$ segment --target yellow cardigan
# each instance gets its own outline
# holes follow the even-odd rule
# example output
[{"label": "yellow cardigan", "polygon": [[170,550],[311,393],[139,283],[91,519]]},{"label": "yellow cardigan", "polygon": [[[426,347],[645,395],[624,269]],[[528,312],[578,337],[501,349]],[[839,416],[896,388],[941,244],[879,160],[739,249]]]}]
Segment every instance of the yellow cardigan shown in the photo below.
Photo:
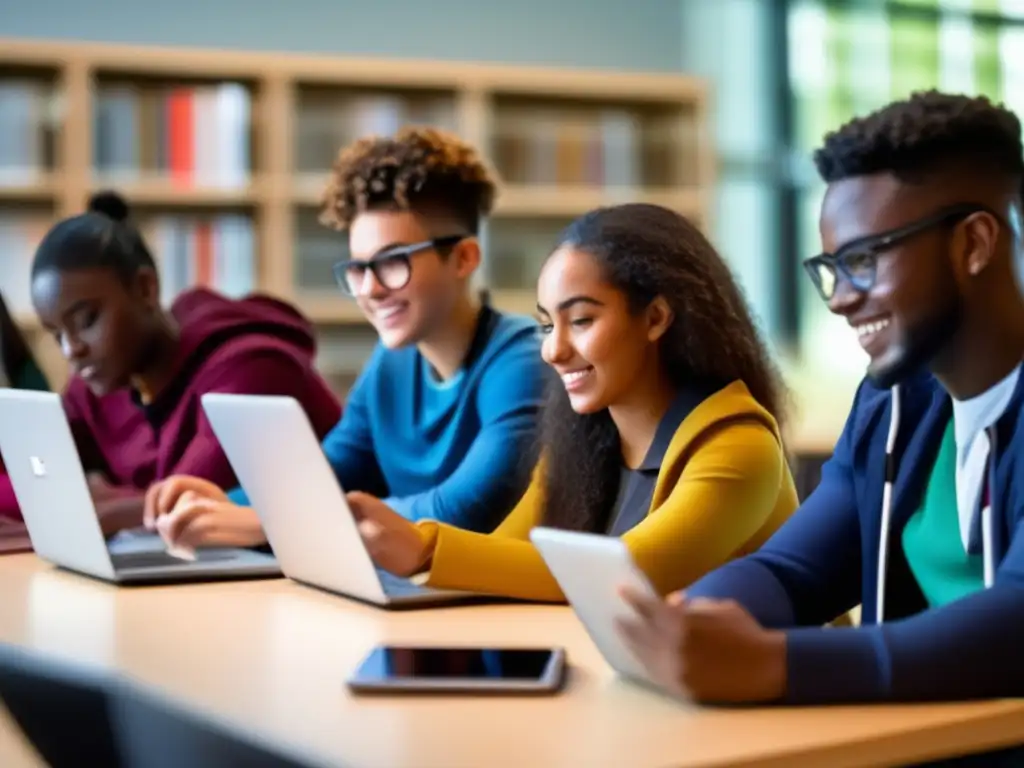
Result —
[{"label": "yellow cardigan", "polygon": [[[799,503],[775,419],[754,399],[743,382],[736,381],[702,401],[680,424],[667,449],[646,519],[621,536],[639,567],[663,595],[683,588],[709,571],[758,548],[793,512]],[[527,535],[531,528],[543,522],[543,479],[540,465],[529,487],[505,521],[491,534],[474,533],[431,520],[418,523],[425,539],[434,543],[429,569],[416,580],[432,587],[469,591],[535,601],[565,602],[563,594]]]}]

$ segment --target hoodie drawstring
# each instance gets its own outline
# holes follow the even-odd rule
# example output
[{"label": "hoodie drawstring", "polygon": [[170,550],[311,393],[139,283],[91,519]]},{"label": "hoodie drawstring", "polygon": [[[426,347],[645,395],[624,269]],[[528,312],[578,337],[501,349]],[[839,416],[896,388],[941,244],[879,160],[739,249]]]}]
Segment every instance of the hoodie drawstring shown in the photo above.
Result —
[{"label": "hoodie drawstring", "polygon": [[892,492],[896,474],[895,444],[900,422],[900,393],[898,384],[891,389],[891,410],[890,421],[886,444],[885,465],[885,474],[883,490],[881,528],[879,544],[876,592],[876,623],[881,624],[884,619],[885,587],[887,566],[892,497]]},{"label": "hoodie drawstring", "polygon": [[986,461],[985,484],[982,494],[982,509],[981,524],[984,570],[984,584],[986,589],[993,586],[995,578],[995,549],[993,541],[993,532],[994,516],[992,499],[995,486],[995,459],[997,446],[996,441],[997,437],[995,425],[988,427],[989,453]]}]

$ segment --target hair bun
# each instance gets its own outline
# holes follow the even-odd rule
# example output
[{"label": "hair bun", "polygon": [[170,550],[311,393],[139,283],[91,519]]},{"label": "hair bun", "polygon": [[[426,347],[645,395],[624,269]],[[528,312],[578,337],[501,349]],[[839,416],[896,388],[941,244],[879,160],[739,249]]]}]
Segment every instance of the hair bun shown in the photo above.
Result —
[{"label": "hair bun", "polygon": [[123,222],[128,219],[130,211],[127,201],[120,195],[113,191],[102,191],[95,194],[89,199],[88,211],[100,213],[117,222]]}]

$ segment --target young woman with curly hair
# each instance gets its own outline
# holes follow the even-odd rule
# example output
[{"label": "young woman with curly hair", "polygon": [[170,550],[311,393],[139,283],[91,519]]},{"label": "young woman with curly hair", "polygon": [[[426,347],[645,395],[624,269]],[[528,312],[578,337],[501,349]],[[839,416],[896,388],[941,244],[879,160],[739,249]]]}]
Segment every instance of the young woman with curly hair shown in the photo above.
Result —
[{"label": "young woman with curly hair", "polygon": [[[409,520],[436,520],[473,531],[491,532],[507,515],[528,486],[542,401],[543,373],[536,322],[532,318],[503,314],[482,303],[470,281],[481,260],[478,231],[495,202],[496,182],[475,150],[455,136],[435,129],[412,127],[390,137],[362,138],[340,152],[324,197],[322,223],[347,234],[349,252],[333,269],[342,291],[354,300],[379,333],[380,341],[349,395],[342,419],[323,441],[323,449],[342,487]],[[175,546],[263,545],[265,539],[257,514],[249,506],[243,488],[227,494],[196,478],[178,476],[151,489],[146,501],[146,521]]]},{"label": "young woman with curly hair", "polygon": [[798,502],[780,436],[783,395],[767,353],[729,268],[695,226],[675,212],[652,205],[630,204],[591,211],[571,224],[540,272],[537,308],[544,336],[542,354],[551,371],[548,400],[543,418],[541,457],[530,488],[500,527],[488,536],[433,521],[416,524],[356,493],[349,498],[365,541],[378,565],[398,575],[414,577],[431,586],[541,601],[563,602],[564,596],[527,535],[538,524],[623,537],[638,565],[662,594],[680,589],[712,569],[758,548],[792,513]]}]

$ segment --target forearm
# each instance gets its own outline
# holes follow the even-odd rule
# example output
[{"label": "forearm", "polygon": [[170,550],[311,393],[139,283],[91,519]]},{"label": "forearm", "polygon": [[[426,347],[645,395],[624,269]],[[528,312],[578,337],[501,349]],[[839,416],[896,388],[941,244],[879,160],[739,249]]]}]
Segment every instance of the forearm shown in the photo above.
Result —
[{"label": "forearm", "polygon": [[565,598],[536,548],[528,541],[501,536],[479,534],[441,524],[425,523],[437,528],[430,564],[425,581],[428,586],[542,602],[564,602]]},{"label": "forearm", "polygon": [[97,514],[104,536],[108,538],[121,531],[141,527],[143,523],[144,495],[133,489],[133,493],[124,492],[123,495],[96,503]]},{"label": "forearm", "polygon": [[729,599],[740,603],[764,628],[775,629],[792,628],[795,623],[795,613],[791,599],[783,585],[770,570],[751,556],[731,563],[710,573],[684,590],[688,598]]},{"label": "forearm", "polygon": [[450,476],[435,487],[419,494],[387,500],[389,505],[414,522],[433,520],[466,530],[481,533],[491,533],[506,519],[529,486],[531,474],[536,464],[536,455],[528,425],[508,422],[490,425],[479,434],[460,465]]},{"label": "forearm", "polygon": [[1024,696],[1024,669],[1019,660],[1019,639],[1024,633],[1024,587],[1000,585],[937,609],[927,610],[917,616],[877,626],[858,628],[804,628],[787,631],[787,702],[797,704],[853,703],[887,701],[941,701]]},{"label": "forearm", "polygon": [[486,534],[492,532],[502,521],[515,504],[522,492],[521,487],[517,493],[514,489],[503,495],[493,493],[481,498],[470,489],[446,487],[436,488],[420,494],[401,498],[391,497],[384,499],[385,503],[411,522],[435,521],[468,531]]}]

